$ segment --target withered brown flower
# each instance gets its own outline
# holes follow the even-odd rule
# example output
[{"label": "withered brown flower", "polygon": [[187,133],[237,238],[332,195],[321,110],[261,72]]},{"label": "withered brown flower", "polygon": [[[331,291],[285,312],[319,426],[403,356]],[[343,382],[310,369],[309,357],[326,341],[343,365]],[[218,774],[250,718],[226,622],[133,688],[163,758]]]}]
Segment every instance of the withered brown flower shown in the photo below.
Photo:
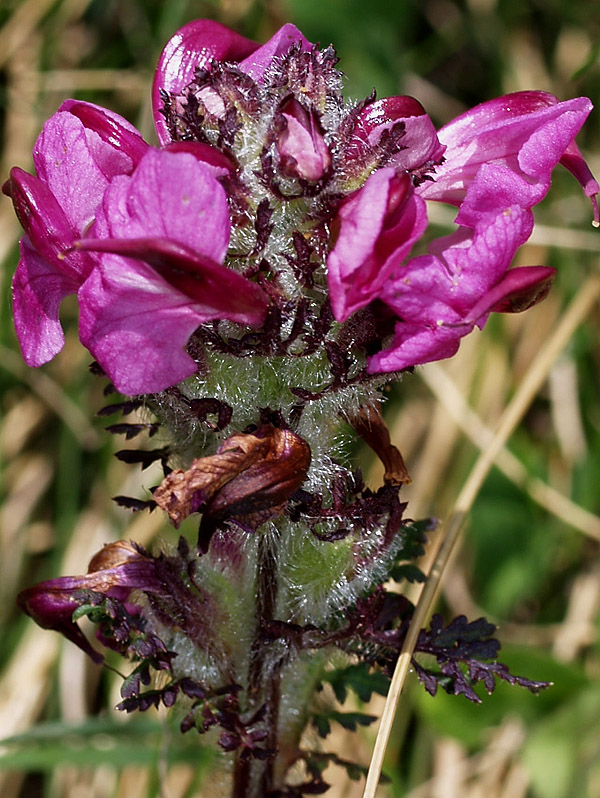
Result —
[{"label": "withered brown flower", "polygon": [[264,423],[253,433],[237,433],[225,440],[214,455],[195,459],[187,470],[175,470],[168,475],[154,492],[154,500],[165,511],[176,528],[191,514],[201,510],[203,514],[201,532],[211,534],[218,523],[227,519],[236,519],[253,530],[266,521],[281,514],[291,496],[305,481],[311,458],[310,448],[302,438],[290,430],[276,427],[270,423]]},{"label": "withered brown flower", "polygon": [[348,421],[358,434],[370,447],[377,455],[385,468],[384,481],[386,485],[400,486],[404,484],[410,484],[412,480],[409,474],[400,451],[391,441],[389,431],[381,413],[380,405],[370,404],[362,407],[353,415],[348,415]]}]

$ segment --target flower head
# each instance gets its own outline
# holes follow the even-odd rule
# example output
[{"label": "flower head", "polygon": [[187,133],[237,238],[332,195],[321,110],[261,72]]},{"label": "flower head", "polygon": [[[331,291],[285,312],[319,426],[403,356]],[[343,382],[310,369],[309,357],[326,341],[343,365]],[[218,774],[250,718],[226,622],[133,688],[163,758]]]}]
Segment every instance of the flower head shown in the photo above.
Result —
[{"label": "flower head", "polygon": [[[134,543],[111,543],[92,559],[87,574],[46,581],[20,593],[19,606],[42,626],[61,632],[99,662],[101,657],[76,624],[83,615],[98,625],[98,640],[136,663],[123,685],[121,710],[185,703],[181,731],[221,726],[220,746],[234,754],[233,793],[284,795],[323,792],[320,766],[312,782],[286,787],[283,773],[303,755],[298,748],[309,709],[298,704],[298,685],[315,687],[332,648],[391,671],[403,645],[413,607],[406,597],[384,591],[386,580],[422,577],[408,562],[421,556],[428,523],[407,522],[399,491],[411,478],[378,410],[382,387],[401,370],[454,354],[464,335],[484,326],[490,313],[521,311],[546,296],[555,272],[545,266],[512,267],[513,257],[532,232],[532,208],[547,194],[553,168],[561,163],[573,173],[595,205],[598,186],[573,141],[592,105],[583,97],[562,103],[543,92],[518,93],[482,104],[438,131],[417,99],[403,96],[347,102],[334,48],[313,46],[294,25],[285,25],[262,46],[206,19],[187,24],[167,43],[156,69],[152,99],[159,146],[151,147],[128,122],[98,106],[68,100],[45,125],[34,152],[35,176],[15,168],[6,186],[25,231],[13,289],[16,329],[26,361],[38,366],[58,353],[64,340],[57,313],[63,296],[76,292],[80,310],[79,337],[120,392],[142,397],[112,404],[104,412],[154,412],[157,423],[112,424],[109,431],[129,437],[165,430],[160,448],[118,451],[124,462],[161,463],[165,477],[147,500],[116,497],[123,506],[162,508],[176,528],[196,512],[201,516],[196,548],[184,539],[153,556]],[[359,434],[380,458],[385,471],[380,489],[370,489],[344,459],[342,423]],[[438,663],[455,688],[478,700],[459,667],[460,660],[491,690],[492,676],[452,644]],[[470,633],[475,655],[495,660],[497,648],[484,621],[471,626],[460,620],[443,630],[453,644]],[[452,234],[426,242],[428,201],[445,202],[458,210]],[[438,679],[415,663],[430,692],[437,690]],[[421,651],[431,653],[433,636],[420,633]]]},{"label": "flower head", "polygon": [[[342,366],[341,355],[331,365],[338,384],[345,369],[384,373],[454,353],[461,336],[484,323],[489,312],[528,304],[541,298],[549,280],[549,271],[508,272],[513,255],[531,234],[531,208],[547,194],[553,168],[561,162],[574,174],[593,203],[597,222],[597,185],[574,141],[592,105],[585,97],[562,102],[544,92],[520,92],[483,103],[437,131],[416,99],[400,96],[347,104],[341,94],[342,79],[334,49],[313,46],[294,25],[285,25],[262,46],[208,19],[185,25],[165,46],[155,73],[153,105],[160,148],[150,147],[130,124],[105,108],[70,100],[47,122],[34,150],[35,177],[15,168],[6,187],[26,232],[13,285],[15,321],[24,356],[30,365],[41,365],[56,354],[64,342],[57,311],[64,295],[77,292],[80,308],[80,338],[120,390],[129,394],[161,392],[205,367],[205,350],[277,356],[322,350],[328,360],[352,337],[354,366]],[[410,255],[427,230],[427,201],[445,202],[458,208],[456,234],[431,244],[428,255]],[[391,346],[383,322],[352,336],[346,332],[355,314],[376,316],[383,303],[396,322]],[[342,331],[325,323],[329,305]],[[501,301],[517,293],[524,301]]]}]

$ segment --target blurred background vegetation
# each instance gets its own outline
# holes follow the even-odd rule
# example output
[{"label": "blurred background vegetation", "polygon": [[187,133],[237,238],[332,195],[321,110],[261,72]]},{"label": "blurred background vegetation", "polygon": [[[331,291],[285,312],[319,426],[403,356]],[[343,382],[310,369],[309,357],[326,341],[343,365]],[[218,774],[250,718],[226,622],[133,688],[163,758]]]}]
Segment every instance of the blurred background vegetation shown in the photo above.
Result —
[{"label": "blurred background vegetation", "polygon": [[[597,306],[570,342],[482,490],[461,545],[446,576],[439,609],[446,615],[486,616],[499,624],[505,662],[518,674],[555,683],[540,697],[504,685],[477,707],[460,697],[430,697],[413,681],[403,695],[385,767],[391,782],[380,795],[420,798],[581,798],[600,795],[600,506],[599,310]],[[17,261],[18,227],[8,199],[0,201],[0,621],[0,738],[0,791],[1,798],[178,798],[216,795],[203,780],[211,759],[198,738],[180,738],[159,716],[115,717],[120,678],[89,663],[80,651],[22,617],[15,608],[15,593],[33,582],[65,573],[84,573],[90,556],[106,541],[128,536],[146,545],[165,530],[158,514],[133,517],[110,502],[113,494],[143,495],[155,475],[122,465],[112,455],[119,444],[102,431],[106,423],[94,416],[104,403],[102,382],[87,372],[89,356],[77,342],[75,303],[64,302],[67,342],[64,352],[40,372],[22,364],[10,319],[10,278]],[[217,19],[262,42],[284,22],[293,21],[311,41],[336,45],[347,80],[347,95],[360,99],[376,87],[379,95],[415,94],[440,125],[467,107],[502,93],[529,88],[550,90],[563,99],[584,94],[600,104],[600,18],[597,3],[584,0],[223,0],[0,0],[0,180],[13,165],[31,168],[31,148],[44,121],[67,96],[101,102],[132,120],[151,141],[150,88],[153,68],[164,42],[185,22],[203,15]],[[518,257],[522,264],[546,263],[560,269],[557,284],[549,299],[523,316],[493,318],[483,335],[471,335],[453,361],[425,367],[392,389],[386,411],[394,442],[401,448],[414,480],[408,495],[412,517],[446,517],[480,447],[574,293],[598,264],[599,233],[591,231],[591,209],[568,174],[558,173],[550,196],[536,211],[537,231]],[[369,728],[354,737],[333,734],[326,746],[368,764],[374,733]],[[599,110],[595,110],[579,142],[598,176],[600,172]],[[361,795],[363,787],[331,769],[332,797]],[[446,231],[452,216],[434,215],[437,233]],[[367,711],[381,712],[382,699]]]}]

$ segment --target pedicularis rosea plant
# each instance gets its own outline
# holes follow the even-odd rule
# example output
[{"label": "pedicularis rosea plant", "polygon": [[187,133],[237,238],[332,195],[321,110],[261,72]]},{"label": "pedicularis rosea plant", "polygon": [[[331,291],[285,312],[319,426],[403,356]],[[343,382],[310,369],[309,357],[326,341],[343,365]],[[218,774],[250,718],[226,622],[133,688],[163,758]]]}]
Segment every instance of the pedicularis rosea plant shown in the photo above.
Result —
[{"label": "pedicularis rosea plant", "polygon": [[[167,44],[156,71],[152,98],[159,146],[150,146],[124,118],[90,103],[68,100],[46,123],[34,149],[35,177],[15,167],[5,188],[25,229],[13,290],[15,324],[24,359],[38,367],[58,354],[64,339],[57,312],[64,295],[78,294],[80,339],[117,390],[129,397],[102,410],[105,415],[144,408],[157,422],[114,424],[127,438],[162,427],[161,447],[118,453],[128,462],[162,462],[165,478],[147,502],[118,498],[135,509],[160,506],[176,527],[192,513],[199,516],[199,541],[153,555],[131,542],[110,543],[92,559],[86,576],[56,578],[22,592],[19,604],[42,626],[59,630],[99,662],[104,658],[76,626],[82,615],[97,623],[99,642],[129,658],[136,665],[123,684],[121,708],[127,711],[165,704],[179,714],[182,731],[210,732],[230,760],[232,796],[291,796],[324,792],[323,770],[328,761],[354,766],[323,750],[303,750],[299,741],[308,722],[324,737],[333,719],[352,729],[370,717],[318,708],[313,699],[326,680],[342,701],[350,688],[364,698],[385,688],[410,622],[413,605],[383,583],[424,578],[413,563],[422,551],[428,524],[410,521],[398,492],[409,476],[379,413],[380,390],[407,368],[454,355],[463,336],[484,325],[491,312],[522,311],[546,296],[555,272],[546,266],[509,267],[533,228],[532,207],[548,193],[552,169],[560,163],[572,172],[592,200],[595,223],[597,185],[573,140],[592,107],[586,97],[563,102],[544,92],[520,92],[481,104],[437,132],[420,103],[406,96],[345,102],[334,49],[313,46],[290,24],[261,46],[209,20],[187,24]],[[413,666],[428,692],[442,688],[478,701],[473,685],[481,680],[490,692],[497,677],[535,690],[544,685],[514,676],[495,659],[499,648],[491,623],[458,618],[446,625],[438,615],[420,635]],[[353,430],[373,448],[385,466],[384,485],[370,491],[344,455]],[[445,202],[457,208],[456,231],[410,253],[427,232],[427,202]]]}]

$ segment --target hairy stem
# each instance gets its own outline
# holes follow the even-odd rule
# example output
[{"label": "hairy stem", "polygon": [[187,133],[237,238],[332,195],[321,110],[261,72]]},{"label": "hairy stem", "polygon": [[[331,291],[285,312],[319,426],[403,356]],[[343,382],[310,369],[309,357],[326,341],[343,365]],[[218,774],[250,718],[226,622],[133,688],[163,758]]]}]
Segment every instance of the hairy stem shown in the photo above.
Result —
[{"label": "hairy stem", "polygon": [[250,787],[250,761],[246,759],[242,760],[239,755],[235,761],[233,777],[233,781],[232,798],[248,798]]},{"label": "hairy stem", "polygon": [[[264,535],[260,538],[257,571],[256,621],[255,636],[251,647],[248,680],[248,692],[249,710],[252,714],[264,707],[263,723],[268,733],[264,744],[266,748],[276,751],[278,747],[278,724],[280,693],[280,667],[270,667],[267,674],[267,662],[268,644],[263,635],[263,621],[273,620],[277,590],[277,549],[276,542],[270,535]],[[235,765],[232,798],[256,798],[266,796],[273,789],[274,766],[274,757],[261,762],[256,761],[254,767],[260,770],[260,775],[253,775],[253,762],[238,755]]]}]

